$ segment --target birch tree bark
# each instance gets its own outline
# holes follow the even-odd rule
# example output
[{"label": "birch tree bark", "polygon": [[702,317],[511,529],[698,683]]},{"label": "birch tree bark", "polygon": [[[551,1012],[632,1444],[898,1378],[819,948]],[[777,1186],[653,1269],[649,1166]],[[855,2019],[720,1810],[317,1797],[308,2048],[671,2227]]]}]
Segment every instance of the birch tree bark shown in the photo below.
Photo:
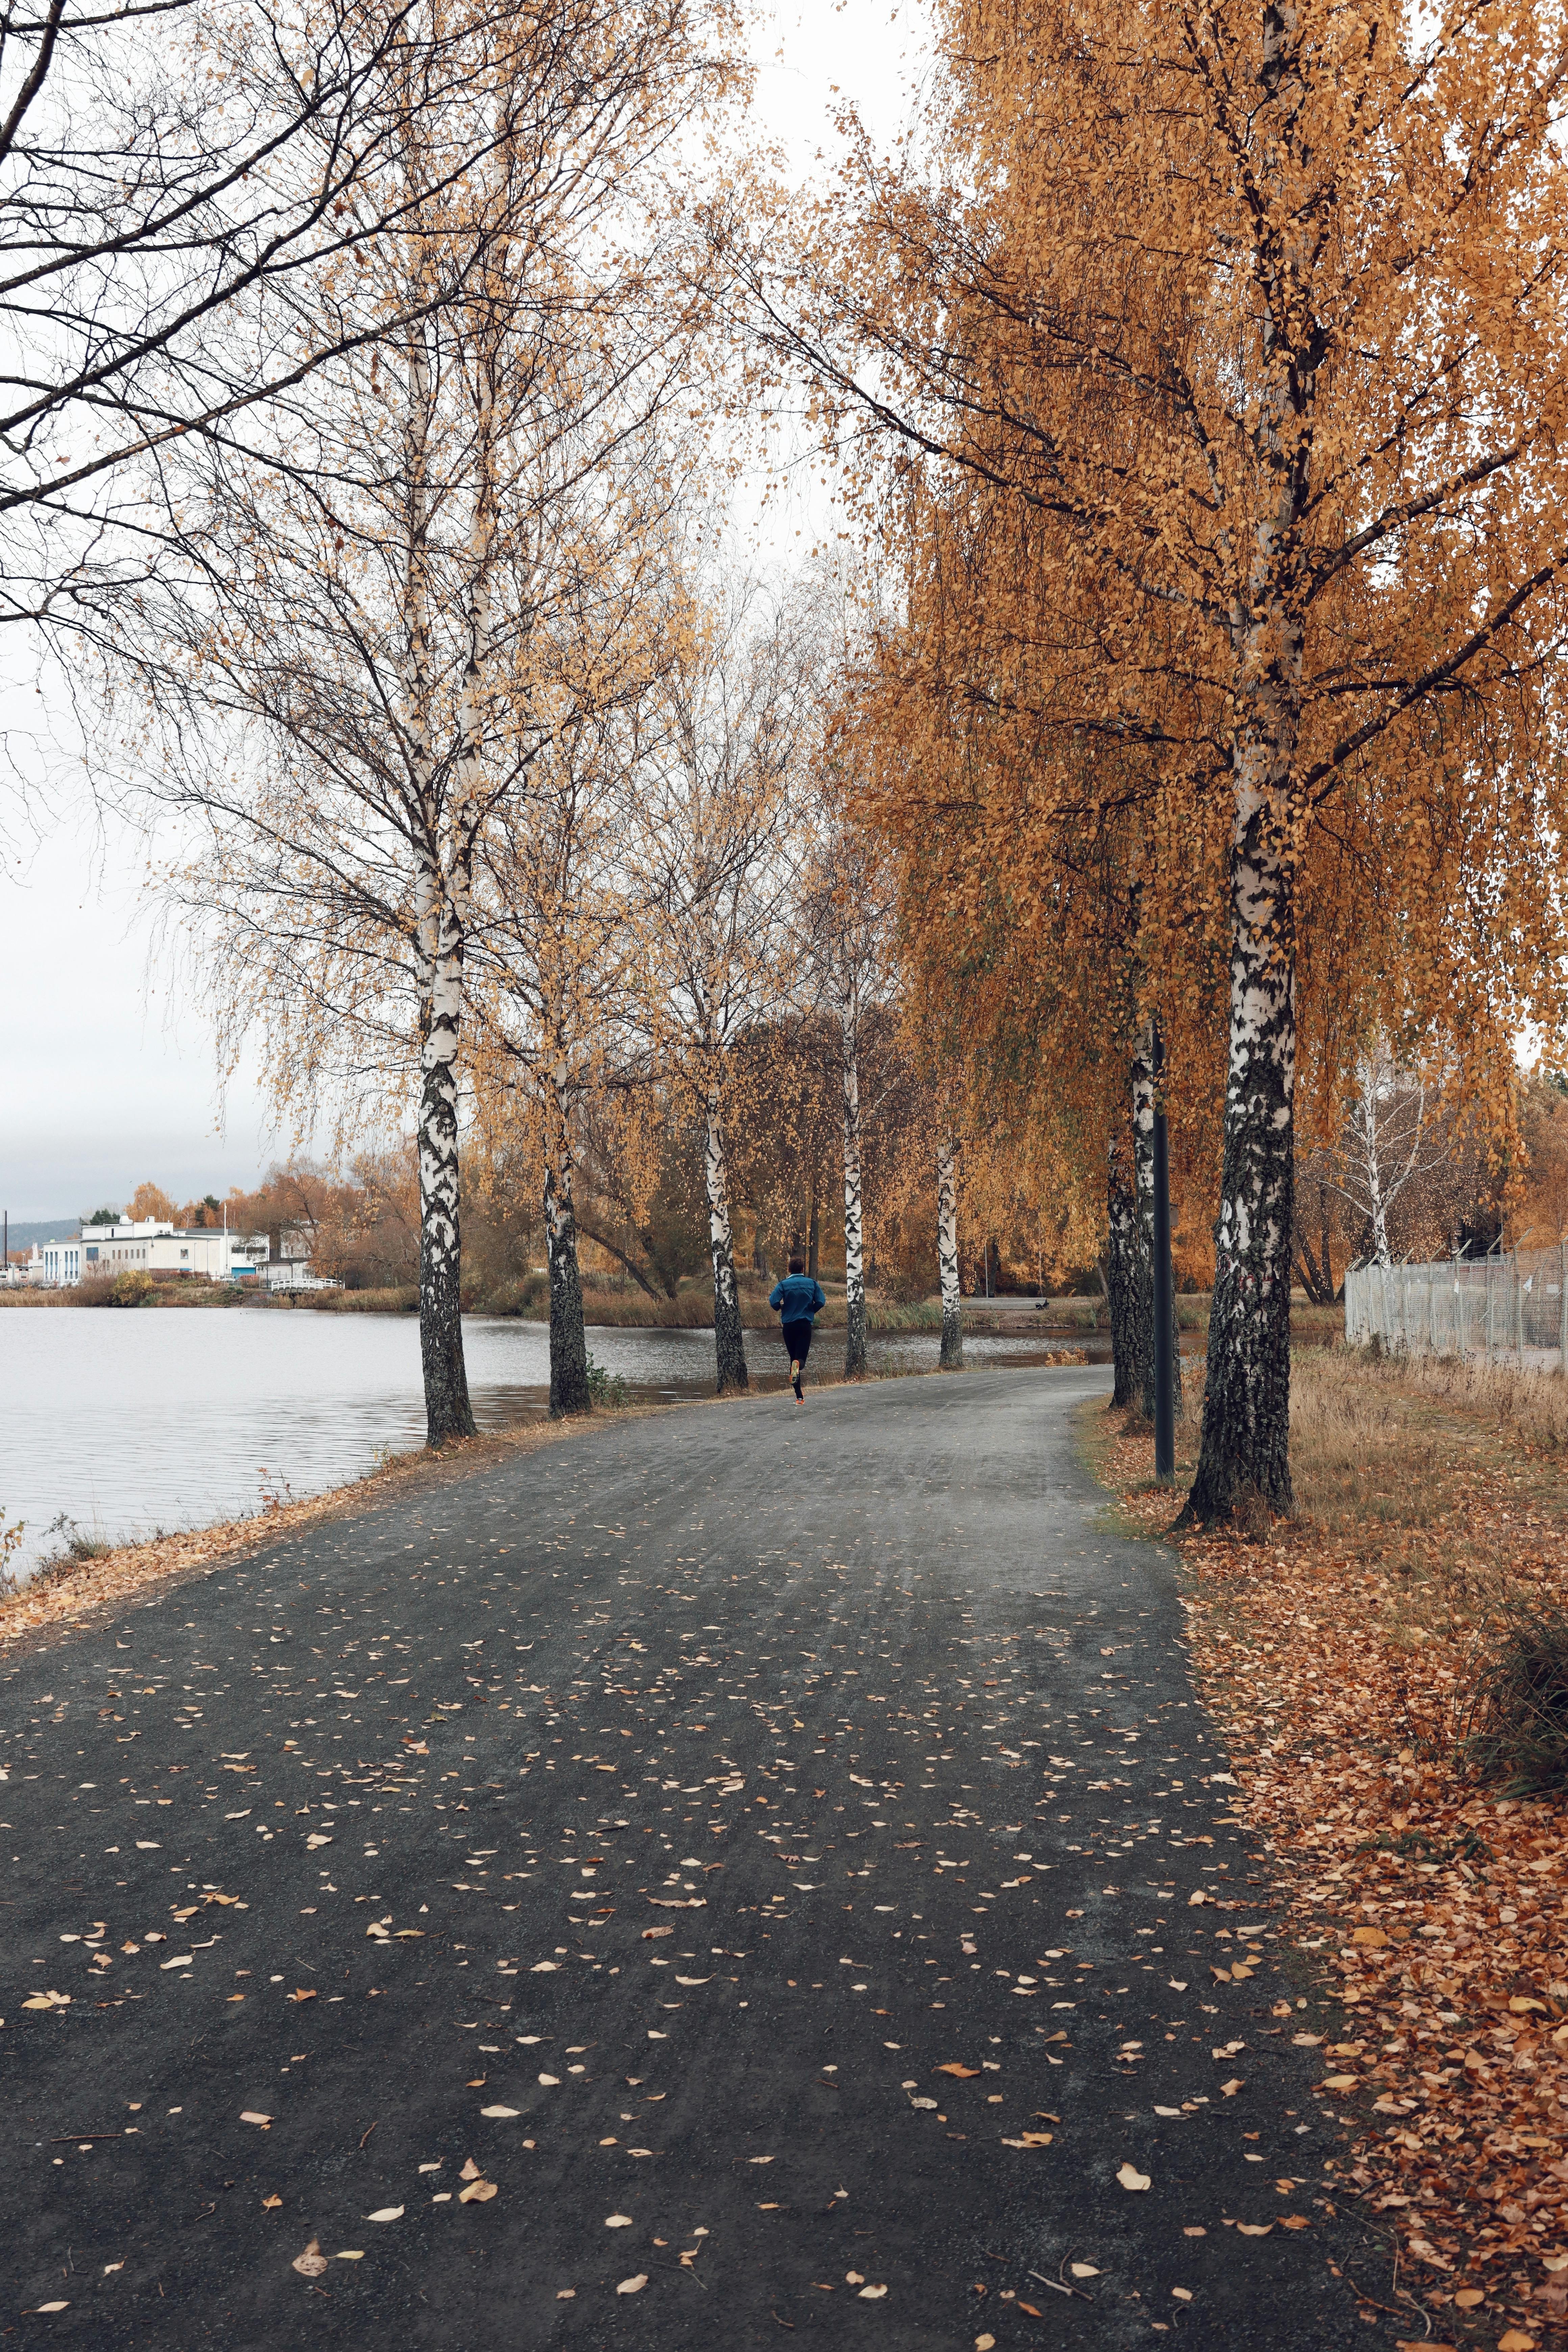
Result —
[{"label": "birch tree bark", "polygon": [[705,1108],[705,1184],[709,1213],[714,1293],[714,1319],[718,1394],[746,1391],[749,1385],[735,1270],[726,1171],[721,1098],[717,1088],[710,1092]]},{"label": "birch tree bark", "polygon": [[476,1434],[466,1374],[460,1316],[461,1265],[457,1063],[463,991],[461,934],[442,908],[427,1020],[421,1052],[421,1082],[416,1128],[420,1188],[420,1339],[429,1446]]},{"label": "birch tree bark", "polygon": [[939,1369],[944,1370],[963,1370],[963,1350],[956,1210],[956,1147],[950,1135],[939,1146],[937,1163],[938,1192],[938,1253],[942,1316]]},{"label": "birch tree bark", "polygon": [[592,1410],[574,1205],[573,1156],[564,1071],[559,1069],[550,1076],[546,1107],[549,1132],[543,1197],[549,1278],[550,1412],[552,1418],[585,1413]]},{"label": "birch tree bark", "polygon": [[[1155,1087],[1152,1022],[1146,1022],[1140,1029],[1131,1067],[1131,1120],[1136,1192],[1136,1234],[1133,1260],[1135,1292],[1129,1334],[1135,1354],[1138,1401],[1144,1417],[1152,1423],[1155,1408],[1154,1305],[1154,1205],[1153,1202]],[[1174,1265],[1170,1269],[1173,1396],[1180,1412],[1181,1375],[1174,1304]]]},{"label": "birch tree bark", "polygon": [[858,1022],[859,1005],[857,976],[851,972],[841,1006],[847,1318],[845,1364],[846,1380],[864,1378],[867,1366],[867,1317],[862,1206]]},{"label": "birch tree bark", "polygon": [[1107,1160],[1107,1205],[1106,1283],[1112,1346],[1113,1373],[1112,1408],[1138,1405],[1142,1410],[1144,1364],[1150,1352],[1142,1333],[1140,1278],[1140,1225],[1131,1141],[1126,1128],[1113,1129]]},{"label": "birch tree bark", "polygon": [[476,1434],[463,1354],[457,1067],[463,1003],[464,923],[441,853],[440,795],[436,782],[430,706],[433,688],[432,620],[430,606],[430,452],[434,394],[424,324],[410,331],[405,345],[407,383],[405,433],[406,527],[404,608],[403,724],[410,772],[410,814],[415,860],[415,959],[419,993],[420,1085],[416,1129],[420,1199],[420,1338],[429,1447]]},{"label": "birch tree bark", "polygon": [[725,1148],[725,1117],[740,1073],[739,1042],[788,997],[795,953],[796,891],[789,835],[801,764],[813,722],[814,645],[798,612],[773,604],[755,583],[737,579],[705,610],[692,603],[681,649],[657,681],[627,814],[625,863],[646,909],[648,974],[643,1027],[650,1066],[672,1083],[703,1120],[705,1179],[713,1280],[718,1392],[747,1387]]},{"label": "birch tree bark", "polygon": [[1236,811],[1231,846],[1229,1042],[1221,1202],[1215,1230],[1215,1274],[1210,1317],[1202,1439],[1197,1470],[1181,1524],[1223,1520],[1253,1497],[1281,1516],[1293,1509],[1289,1453],[1289,1309],[1294,1165],[1293,1113],[1296,1044],[1289,779],[1294,752],[1295,691],[1300,688],[1300,633],[1280,625],[1278,676],[1261,627],[1258,655],[1267,680],[1256,718],[1242,729],[1237,745]]}]

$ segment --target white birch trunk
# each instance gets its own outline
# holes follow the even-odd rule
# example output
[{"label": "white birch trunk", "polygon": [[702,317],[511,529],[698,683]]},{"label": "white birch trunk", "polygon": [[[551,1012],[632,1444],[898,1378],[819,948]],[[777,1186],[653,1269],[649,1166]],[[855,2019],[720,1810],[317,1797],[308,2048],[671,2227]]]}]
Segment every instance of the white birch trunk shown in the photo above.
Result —
[{"label": "white birch trunk", "polygon": [[427,467],[433,397],[422,334],[416,330],[409,336],[405,628],[404,717],[416,825],[415,954],[419,1006],[420,1087],[416,1128],[420,1198],[420,1339],[429,1446],[476,1433],[466,1375],[460,1318],[460,1212],[457,1069],[463,997],[464,925],[442,866],[430,742],[431,652],[428,562],[429,508]]},{"label": "white birch trunk", "polygon": [[578,1257],[567,1073],[563,1062],[543,1081],[547,1143],[543,1200],[549,1284],[550,1411],[552,1418],[587,1412],[591,1408],[582,1287]]},{"label": "white birch trunk", "polygon": [[1148,1351],[1141,1339],[1139,1278],[1139,1215],[1132,1148],[1128,1129],[1120,1126],[1112,1134],[1108,1150],[1106,1279],[1113,1355],[1113,1407],[1142,1406],[1142,1366]]},{"label": "white birch trunk", "polygon": [[847,1329],[846,1334],[845,1378],[863,1378],[866,1372],[867,1321],[863,1237],[861,1148],[858,1084],[858,987],[852,978],[841,1004]]},{"label": "white birch trunk", "polygon": [[937,1160],[938,1251],[942,1317],[939,1370],[955,1370],[963,1369],[963,1354],[956,1205],[956,1147],[950,1136],[940,1144]]},{"label": "white birch trunk", "polygon": [[1289,1455],[1290,1253],[1293,1209],[1293,1100],[1296,1053],[1293,939],[1295,871],[1290,808],[1301,664],[1300,627],[1275,608],[1269,628],[1257,623],[1245,631],[1261,673],[1237,737],[1234,762],[1236,797],[1230,857],[1231,947],[1228,1063],[1221,1203],[1215,1228],[1215,1264],[1200,1459],[1184,1519],[1202,1524],[1224,1518],[1252,1498],[1285,1516],[1293,1509]]},{"label": "white birch trunk", "polygon": [[718,1394],[749,1388],[734,1264],[731,1227],[728,1204],[727,1178],[720,1094],[715,1087],[707,1097],[705,1126],[705,1181],[709,1211],[714,1290],[714,1320]]},{"label": "white birch trunk", "polygon": [[1140,1026],[1131,1065],[1131,1123],[1135,1210],[1131,1267],[1133,1291],[1130,1334],[1133,1346],[1137,1400],[1144,1418],[1152,1423],[1155,1408],[1153,1339],[1153,1138],[1155,1108],[1152,1022],[1147,1020]]}]

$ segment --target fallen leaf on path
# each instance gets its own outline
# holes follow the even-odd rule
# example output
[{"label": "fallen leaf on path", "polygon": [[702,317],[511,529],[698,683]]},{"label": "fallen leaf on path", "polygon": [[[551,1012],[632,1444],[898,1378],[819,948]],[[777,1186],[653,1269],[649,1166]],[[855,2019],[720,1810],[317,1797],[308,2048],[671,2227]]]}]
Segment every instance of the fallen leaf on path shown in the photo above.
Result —
[{"label": "fallen leaf on path", "polygon": [[378,2209],[363,2218],[374,2223],[389,2223],[404,2217],[405,2210],[403,2204],[398,2206]]},{"label": "fallen leaf on path", "polygon": [[1101,2273],[1098,2267],[1088,2263],[1073,2263],[1068,2265],[1072,2276],[1079,2278],[1099,2277]]},{"label": "fallen leaf on path", "polygon": [[647,2274],[638,2273],[619,2283],[616,2291],[618,2295],[627,2295],[640,2293],[648,2283]]},{"label": "fallen leaf on path", "polygon": [[1146,2191],[1151,2187],[1151,2177],[1138,2171],[1129,2160],[1121,2166],[1116,2177],[1123,2189],[1131,2191]]},{"label": "fallen leaf on path", "polygon": [[489,2201],[498,2194],[497,2185],[482,2179],[472,2181],[459,2192],[459,2201],[466,2203],[473,2201]]},{"label": "fallen leaf on path", "polygon": [[1536,2352],[1537,2338],[1521,2329],[1510,2327],[1499,2340],[1498,2352]]},{"label": "fallen leaf on path", "polygon": [[301,2275],[312,2278],[320,2276],[328,2267],[328,2258],[321,2254],[318,2240],[312,2239],[302,2252],[292,2261],[291,2267]]},{"label": "fallen leaf on path", "polygon": [[1287,2230],[1295,2231],[1310,2227],[1310,2217],[1296,2215],[1288,2215],[1280,2218],[1279,2226]]},{"label": "fallen leaf on path", "polygon": [[671,1926],[654,1926],[641,1931],[641,1940],[651,1940],[673,1936],[674,1930]]},{"label": "fallen leaf on path", "polygon": [[481,2109],[481,2115],[488,2118],[500,2118],[511,2119],[517,2117],[521,2112],[510,2106],[502,2105],[492,2105]]},{"label": "fallen leaf on path", "polygon": [[1221,2086],[1221,2095],[1228,2098],[1234,2096],[1241,2088],[1245,2087],[1244,2078],[1233,2078]]},{"label": "fallen leaf on path", "polygon": [[862,2287],[859,2291],[858,2299],[875,2300],[884,2298],[888,2293],[887,2284],[874,2284]]},{"label": "fallen leaf on path", "polygon": [[363,2250],[353,2250],[345,2249],[337,2251],[333,2259],[355,2262],[363,2259]]},{"label": "fallen leaf on path", "polygon": [[276,2210],[280,2208],[283,2201],[279,2196],[270,2195],[261,2200],[262,2210]]},{"label": "fallen leaf on path", "polygon": [[269,2127],[272,2119],[269,2115],[253,2111],[241,2111],[239,2118],[242,2122],[265,2128]]},{"label": "fallen leaf on path", "polygon": [[472,2180],[480,2178],[480,2168],[470,2156],[466,2159],[459,2177],[465,2180]]},{"label": "fallen leaf on path", "polygon": [[1236,2226],[1239,2234],[1249,2237],[1258,2237],[1270,2233],[1273,2224],[1258,2225],[1237,2222]]},{"label": "fallen leaf on path", "polygon": [[1462,2309],[1474,2309],[1485,2301],[1484,2291],[1475,2288],[1462,2288],[1456,2293],[1454,2299],[1456,2305]]},{"label": "fallen leaf on path", "polygon": [[633,2226],[633,2218],[620,2213],[614,2213],[605,2219],[605,2226],[613,2229]]},{"label": "fallen leaf on path", "polygon": [[316,1990],[312,1989],[297,1989],[288,1997],[296,2003],[302,2003],[318,1997]]},{"label": "fallen leaf on path", "polygon": [[950,2062],[937,2066],[933,2071],[959,2079],[970,2079],[977,2076],[983,2070],[955,2062]]},{"label": "fallen leaf on path", "polygon": [[1360,2078],[1352,2074],[1340,2074],[1325,2078],[1321,2087],[1337,2093],[1342,2093],[1352,2091],[1359,2087]]}]

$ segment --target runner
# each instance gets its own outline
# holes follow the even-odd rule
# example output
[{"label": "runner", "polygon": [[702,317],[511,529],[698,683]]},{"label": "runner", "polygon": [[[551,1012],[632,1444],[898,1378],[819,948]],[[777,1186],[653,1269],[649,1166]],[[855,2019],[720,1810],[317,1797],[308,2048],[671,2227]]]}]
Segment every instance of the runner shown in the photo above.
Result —
[{"label": "runner", "polygon": [[826,1304],[826,1296],[815,1278],[805,1274],[801,1256],[790,1256],[787,1276],[775,1286],[768,1299],[771,1307],[781,1313],[782,1335],[790,1357],[790,1381],[798,1404],[804,1402],[802,1376],[812,1338],[814,1315]]}]

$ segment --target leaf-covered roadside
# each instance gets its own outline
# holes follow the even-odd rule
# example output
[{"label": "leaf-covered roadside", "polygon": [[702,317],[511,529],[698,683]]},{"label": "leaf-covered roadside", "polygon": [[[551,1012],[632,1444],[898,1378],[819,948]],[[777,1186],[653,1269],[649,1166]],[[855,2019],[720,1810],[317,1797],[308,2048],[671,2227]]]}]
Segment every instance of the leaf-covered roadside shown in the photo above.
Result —
[{"label": "leaf-covered roadside", "polygon": [[[1325,2034],[1321,2098],[1352,2134],[1351,2184],[1398,2240],[1400,2304],[1424,2311],[1435,2342],[1506,2344],[1511,2352],[1568,2340],[1568,1817],[1562,1800],[1514,1800],[1478,1782],[1461,1749],[1466,1707],[1495,1643],[1498,1597],[1568,1595],[1562,1541],[1568,1514],[1527,1421],[1497,1422],[1485,1399],[1445,1396],[1342,1355],[1321,1360],[1309,1380],[1374,1384],[1385,1445],[1365,1466],[1382,1509],[1360,1516],[1333,1508],[1334,1468],[1298,1482],[1306,1516],[1258,1540],[1198,1537],[1181,1540],[1194,1676],[1226,1739],[1246,1818],[1272,1844],[1291,1931],[1344,2021]],[[1117,1419],[1098,1450],[1101,1475],[1137,1524],[1163,1534],[1173,1516],[1172,1493],[1152,1487],[1152,1437]]]}]

